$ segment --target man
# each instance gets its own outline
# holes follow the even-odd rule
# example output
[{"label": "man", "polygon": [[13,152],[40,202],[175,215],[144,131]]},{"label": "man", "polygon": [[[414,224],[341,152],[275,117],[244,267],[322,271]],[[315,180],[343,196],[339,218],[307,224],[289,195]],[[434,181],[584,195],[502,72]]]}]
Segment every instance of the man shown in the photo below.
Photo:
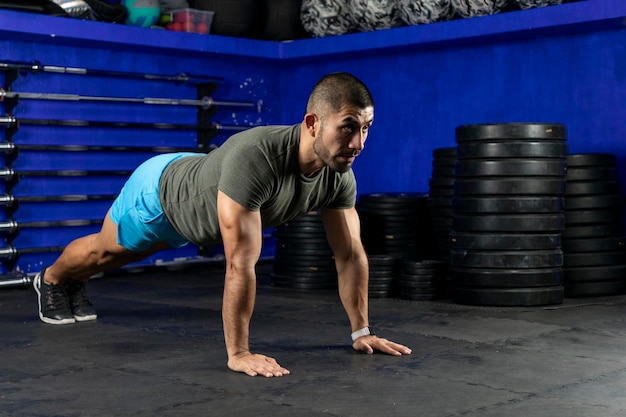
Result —
[{"label": "man", "polygon": [[350,320],[354,349],[368,353],[378,350],[393,355],[410,354],[410,348],[373,335],[368,323],[368,261],[361,242],[359,217],[355,209],[356,184],[351,165],[362,150],[373,120],[373,100],[367,86],[348,73],[333,73],[322,78],[315,86],[309,98],[304,119],[299,125],[258,127],[235,135],[208,155],[188,153],[165,154],[150,159],[138,167],[127,182],[104,219],[101,232],[72,241],[57,260],[34,278],[34,286],[38,296],[40,318],[46,323],[63,324],[96,319],[95,310],[85,296],[84,282],[96,273],[140,260],[160,250],[182,246],[190,242],[201,245],[223,241],[226,263],[222,314],[229,369],[253,376],[277,377],[289,374],[275,359],[251,352],[249,346],[249,325],[253,310],[256,290],[255,266],[260,256],[263,230],[320,208],[327,236],[336,260],[340,298]]}]

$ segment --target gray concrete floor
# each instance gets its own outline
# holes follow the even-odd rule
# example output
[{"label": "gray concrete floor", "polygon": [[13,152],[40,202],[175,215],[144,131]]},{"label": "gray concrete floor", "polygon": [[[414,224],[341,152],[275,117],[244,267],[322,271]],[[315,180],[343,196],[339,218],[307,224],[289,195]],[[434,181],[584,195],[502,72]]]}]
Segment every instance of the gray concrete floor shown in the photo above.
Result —
[{"label": "gray concrete floor", "polygon": [[350,328],[335,291],[307,293],[271,287],[267,276],[260,274],[251,343],[256,351],[275,357],[293,373],[285,378],[253,378],[227,370],[220,315],[223,267],[211,265],[177,270],[114,275],[92,280],[87,288],[100,316],[96,322],[62,326],[45,325],[37,319],[34,292],[30,289],[0,289],[0,416],[131,416],[135,417],[174,416],[374,416],[555,417],[624,416],[626,411],[626,296],[566,300],[561,306],[512,308],[463,306],[447,301],[420,302],[395,299],[372,299],[370,304],[371,320],[380,335],[410,345],[414,354],[403,357],[354,353],[348,341]]}]

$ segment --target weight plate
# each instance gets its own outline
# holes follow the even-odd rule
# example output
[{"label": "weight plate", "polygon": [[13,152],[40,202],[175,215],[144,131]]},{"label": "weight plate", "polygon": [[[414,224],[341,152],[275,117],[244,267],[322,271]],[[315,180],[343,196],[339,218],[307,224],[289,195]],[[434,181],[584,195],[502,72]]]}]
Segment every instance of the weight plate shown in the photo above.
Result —
[{"label": "weight plate", "polygon": [[563,142],[547,141],[506,141],[504,142],[469,142],[459,143],[457,149],[457,159],[507,158],[565,158],[568,150],[567,144]]},{"label": "weight plate", "polygon": [[418,202],[427,197],[427,193],[420,193],[417,192],[413,193],[380,193],[364,194],[359,197],[359,202],[376,202],[381,203],[402,204],[406,204],[410,202]]},{"label": "weight plate", "polygon": [[370,265],[385,265],[394,266],[398,264],[401,260],[401,258],[385,255],[369,255],[368,258]]},{"label": "weight plate", "polygon": [[455,157],[456,155],[456,147],[445,147],[443,148],[436,148],[432,151],[432,155],[434,158],[449,157]]},{"label": "weight plate", "polygon": [[302,256],[314,256],[320,258],[326,258],[324,257],[332,258],[333,256],[332,250],[328,247],[324,248],[316,248],[316,246],[311,246],[309,245],[305,246],[301,245],[297,246],[286,246],[282,244],[276,245],[276,251],[275,256],[281,257]]},{"label": "weight plate", "polygon": [[337,284],[324,282],[314,283],[301,282],[289,280],[275,279],[270,279],[270,285],[277,287],[283,288],[287,288],[295,290],[309,291],[320,290],[329,290],[337,288]]},{"label": "weight plate", "polygon": [[571,195],[592,195],[611,194],[615,194],[619,192],[619,186],[617,181],[566,181],[565,190],[566,198]]},{"label": "weight plate", "polygon": [[421,271],[412,271],[409,269],[403,269],[399,276],[400,281],[414,282],[425,282],[438,281],[445,280],[447,276],[447,267],[445,270]]},{"label": "weight plate", "polygon": [[562,211],[564,207],[564,199],[561,197],[539,196],[525,197],[521,196],[509,197],[472,197],[458,196],[453,198],[451,203],[453,211],[457,213],[558,213]]},{"label": "weight plate", "polygon": [[501,124],[482,124],[462,125],[457,127],[455,133],[455,137],[457,141],[494,139],[524,139],[528,138],[539,139],[566,140],[566,126],[562,124],[546,123],[503,123]]},{"label": "weight plate", "polygon": [[290,264],[307,263],[325,265],[334,265],[334,258],[332,253],[318,254],[316,253],[306,252],[286,251],[277,249],[275,255],[275,262],[289,263]]},{"label": "weight plate", "polygon": [[591,224],[614,223],[619,223],[623,218],[623,213],[619,210],[568,210],[564,212],[565,218],[565,223],[567,226],[577,224]]},{"label": "weight plate", "polygon": [[573,195],[567,196],[564,202],[565,210],[594,209],[609,208],[622,208],[623,204],[623,199],[621,195],[617,194],[611,194],[607,195],[585,196],[577,196]]},{"label": "weight plate", "polygon": [[565,190],[565,181],[551,177],[515,178],[504,177],[500,178],[480,179],[458,179],[455,181],[454,190],[455,195],[537,195],[546,195],[559,196],[563,194]]},{"label": "weight plate", "polygon": [[466,233],[454,231],[450,233],[450,247],[458,249],[463,248],[467,249],[508,250],[557,249],[561,247],[562,240],[560,233],[544,234],[522,234],[500,233]]},{"label": "weight plate", "polygon": [[433,208],[447,208],[451,207],[452,203],[452,198],[439,198],[431,196],[428,199],[428,205],[432,211]]},{"label": "weight plate", "polygon": [[319,255],[332,255],[332,251],[327,241],[319,239],[293,239],[287,238],[285,239],[281,238],[277,240],[276,250],[286,254]]},{"label": "weight plate", "polygon": [[569,239],[564,239],[562,243],[562,249],[565,254],[583,252],[610,252],[624,250],[626,249],[626,237],[622,236],[616,236],[614,237],[603,238]]},{"label": "weight plate", "polygon": [[434,188],[429,190],[429,198],[441,198],[450,199],[453,197],[454,193],[454,189],[452,188]]},{"label": "weight plate", "polygon": [[437,300],[445,298],[446,294],[445,292],[440,292],[432,294],[417,294],[405,293],[401,293],[400,296],[403,299],[414,301],[430,301]]},{"label": "weight plate", "polygon": [[464,304],[490,306],[534,306],[560,304],[563,302],[564,294],[564,286],[551,286],[549,287],[521,288],[473,288],[453,287],[452,292],[453,300],[458,303]]},{"label": "weight plate", "polygon": [[430,209],[431,219],[446,219],[451,218],[453,212],[451,207],[431,207]]},{"label": "weight plate", "polygon": [[622,279],[617,281],[589,282],[590,283],[579,282],[567,283],[565,286],[565,297],[571,297],[596,296],[617,295],[626,293],[626,282]]},{"label": "weight plate", "polygon": [[454,168],[455,165],[457,160],[456,157],[451,157],[445,158],[441,157],[443,158],[437,158],[433,160],[432,165],[434,167],[445,167]]},{"label": "weight plate", "polygon": [[399,283],[399,287],[402,292],[415,292],[413,293],[422,292],[430,292],[435,289],[442,288],[444,287],[441,285],[437,285],[433,283],[429,282],[407,282],[400,280]]},{"label": "weight plate", "polygon": [[566,268],[564,276],[566,283],[575,282],[590,282],[607,281],[624,280],[626,276],[626,265],[609,265],[607,266],[577,267]]},{"label": "weight plate", "polygon": [[608,180],[616,180],[617,177],[616,168],[612,167],[573,167],[569,166],[567,170],[566,180],[571,181],[585,181]]},{"label": "weight plate", "polygon": [[431,174],[432,178],[443,178],[454,177],[455,173],[454,165],[449,165],[451,166],[434,166],[431,171]]},{"label": "weight plate", "polygon": [[517,269],[530,268],[528,269],[561,267],[563,264],[563,254],[561,250],[518,251],[480,251],[450,248],[450,262],[452,266],[459,267],[457,266],[472,268],[498,268]]},{"label": "weight plate", "polygon": [[335,271],[331,269],[325,269],[321,268],[309,269],[303,266],[301,267],[295,267],[291,268],[287,267],[283,267],[279,265],[274,265],[273,271],[277,274],[282,275],[296,276],[301,278],[305,277],[310,278],[317,278],[336,277],[337,275]]},{"label": "weight plate", "polygon": [[289,224],[290,225],[284,225],[280,226],[280,228],[276,230],[276,233],[280,235],[289,235],[293,234],[295,235],[304,234],[309,235],[313,237],[318,236],[325,236],[325,232],[323,228]]},{"label": "weight plate", "polygon": [[563,264],[565,269],[572,267],[602,266],[615,265],[626,265],[626,252],[622,251],[606,252],[595,252],[585,253],[565,254]]},{"label": "weight plate", "polygon": [[321,245],[317,244],[313,244],[297,241],[289,241],[277,240],[276,251],[277,256],[285,257],[302,255],[307,256],[332,257],[333,253],[328,244]]},{"label": "weight plate", "polygon": [[568,167],[593,166],[616,166],[617,163],[617,159],[615,155],[606,153],[589,153],[587,154],[571,154],[567,156],[567,161]]},{"label": "weight plate", "polygon": [[389,270],[383,271],[369,270],[369,275],[370,281],[374,280],[379,281],[383,280],[385,281],[390,280],[396,277],[397,275],[394,270],[390,268]]},{"label": "weight plate", "polygon": [[298,225],[318,227],[322,225],[322,219],[320,214],[316,214],[314,215],[306,215],[302,216],[289,220],[285,222],[281,225],[294,226],[298,226]]},{"label": "weight plate", "polygon": [[425,214],[427,207],[422,208],[420,207],[412,207],[408,206],[400,208],[379,208],[365,207],[361,205],[357,205],[356,208],[358,213],[362,216],[367,216],[374,219],[380,218],[389,221],[393,219],[397,221],[401,219],[411,220],[421,214]]},{"label": "weight plate", "polygon": [[453,187],[455,177],[434,177],[429,180],[429,187],[434,188],[449,188]]},{"label": "weight plate", "polygon": [[424,197],[401,200],[395,202],[381,199],[379,200],[365,199],[361,199],[357,202],[357,206],[364,207],[375,210],[377,209],[396,210],[400,210],[410,208],[417,208],[426,207],[427,197],[428,199],[428,194],[424,194]]},{"label": "weight plate", "polygon": [[328,242],[325,233],[306,233],[290,232],[286,233],[281,231],[275,231],[274,235],[276,239],[282,242],[286,242],[300,244],[300,243],[305,244],[311,246],[328,246]]},{"label": "weight plate", "polygon": [[438,218],[434,218],[430,221],[434,229],[444,230],[447,231],[451,230],[452,226],[452,219],[451,215],[447,217]]},{"label": "weight plate", "polygon": [[623,224],[621,223],[578,226],[566,226],[562,232],[562,238],[565,239],[592,238],[596,238],[618,236],[624,236]]},{"label": "weight plate", "polygon": [[368,292],[368,296],[370,299],[377,298],[386,298],[390,296],[390,292],[389,290],[385,290],[375,291],[369,290]]},{"label": "weight plate", "polygon": [[446,263],[439,260],[431,259],[403,259],[402,266],[403,270],[420,271],[426,271],[441,270],[447,267]]},{"label": "weight plate", "polygon": [[409,269],[403,269],[399,277],[400,280],[406,282],[444,282],[447,278],[448,274],[447,265],[444,269],[434,270],[430,272],[424,271],[412,271]]},{"label": "weight plate", "polygon": [[518,215],[510,214],[483,214],[479,215],[453,215],[453,230],[458,231],[495,232],[547,232],[562,231],[565,223],[563,214],[522,214]]},{"label": "weight plate", "polygon": [[489,269],[473,268],[451,267],[450,272],[452,282],[456,285],[462,287],[541,287],[562,285],[564,278],[564,271],[561,267],[555,268],[529,269]]},{"label": "weight plate", "polygon": [[325,265],[334,265],[334,259],[332,255],[312,255],[298,254],[300,253],[293,254],[281,252],[276,254],[275,259],[275,263],[280,263],[294,265],[300,264]]},{"label": "weight plate", "polygon": [[489,176],[552,176],[565,177],[567,165],[564,158],[542,159],[524,159],[506,158],[508,159],[492,160],[468,159],[458,161],[455,170],[456,175],[462,177]]},{"label": "weight plate", "polygon": [[319,276],[282,274],[276,273],[271,273],[270,276],[271,281],[276,282],[280,281],[285,283],[290,282],[294,283],[319,284],[337,284],[337,276]]}]

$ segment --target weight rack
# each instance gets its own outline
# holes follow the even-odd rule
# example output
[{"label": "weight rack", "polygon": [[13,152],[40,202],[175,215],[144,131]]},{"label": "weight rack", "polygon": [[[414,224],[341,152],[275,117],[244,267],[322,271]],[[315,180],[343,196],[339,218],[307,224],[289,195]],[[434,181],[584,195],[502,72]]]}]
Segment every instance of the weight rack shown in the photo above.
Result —
[{"label": "weight rack", "polygon": [[[0,104],[4,106],[4,116],[0,115],[0,127],[5,129],[5,141],[0,143],[0,157],[4,157],[4,164],[0,166],[0,186],[4,186],[4,194],[0,193],[0,235],[4,241],[0,246],[0,288],[26,286],[31,285],[31,280],[25,272],[16,267],[21,255],[58,253],[64,249],[64,245],[50,244],[20,246],[16,239],[23,231],[34,231],[43,229],[92,227],[101,224],[102,216],[36,221],[18,221],[13,217],[20,212],[20,205],[43,203],[76,204],[88,202],[110,204],[117,195],[104,192],[98,195],[80,192],[75,194],[65,193],[47,196],[47,191],[36,195],[20,195],[14,191],[20,182],[27,183],[32,178],[51,178],[58,179],[108,177],[122,181],[133,171],[126,169],[112,169],[97,167],[86,169],[20,169],[16,164],[24,154],[53,153],[60,156],[83,154],[93,156],[102,153],[124,156],[145,154],[150,155],[173,152],[186,151],[207,153],[218,147],[211,142],[218,134],[245,130],[251,127],[225,124],[213,120],[218,108],[244,109],[261,112],[260,103],[243,101],[214,99],[213,94],[224,79],[220,77],[182,74],[169,75],[140,73],[42,65],[36,61],[30,62],[0,62],[0,76],[4,74],[4,81],[0,87]],[[13,90],[14,83],[29,75],[42,73],[63,74],[63,76],[88,75],[102,78],[167,82],[174,86],[191,85],[195,88],[196,98],[186,98],[106,96],[87,94],[70,94],[32,91],[22,92]],[[84,102],[96,106],[102,103],[113,105],[122,104],[157,107],[170,106],[193,109],[196,113],[196,124],[88,120],[77,117],[67,118],[19,117],[16,107],[23,101],[29,103],[38,101],[75,103]],[[23,126],[46,129],[65,128],[72,130],[86,128],[105,129],[117,134],[144,128],[149,132],[166,131],[192,131],[197,133],[196,147],[182,146],[149,146],[49,143],[21,144],[14,138]]]}]

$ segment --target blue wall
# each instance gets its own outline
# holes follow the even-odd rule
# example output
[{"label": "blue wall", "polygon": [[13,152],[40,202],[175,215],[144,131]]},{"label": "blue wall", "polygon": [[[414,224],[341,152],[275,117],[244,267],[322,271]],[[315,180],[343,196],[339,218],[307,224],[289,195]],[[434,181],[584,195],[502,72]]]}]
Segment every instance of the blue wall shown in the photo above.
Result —
[{"label": "blue wall", "polygon": [[[521,121],[556,122],[568,125],[570,153],[607,152],[618,155],[620,180],[626,184],[626,124],[626,55],[625,2],[618,0],[589,0],[576,3],[485,17],[328,38],[277,43],[181,33],[0,11],[0,60],[21,61],[39,60],[42,64],[164,74],[192,73],[224,77],[213,97],[262,103],[260,110],[220,109],[211,120],[241,126],[300,122],[310,88],[324,73],[349,70],[369,84],[376,102],[375,126],[355,168],[361,193],[385,191],[428,191],[433,148],[454,146],[454,129],[461,124]],[[76,103],[21,100],[13,112],[17,118],[46,118],[195,124],[196,109],[171,106],[151,106],[140,104]],[[108,96],[195,98],[195,88],[184,84],[71,75],[23,74],[13,85],[13,90]],[[68,143],[149,146],[196,146],[196,132],[22,126],[13,138],[16,144]],[[22,152],[12,166],[17,170],[66,169],[132,169],[150,154],[39,152]],[[22,178],[12,193],[16,195],[116,193],[124,179],[118,175],[99,178]],[[78,203],[31,203],[19,208],[12,216],[17,222],[102,217],[109,205],[105,202]],[[23,230],[11,241],[18,247],[62,245],[72,238],[98,229],[90,226]],[[30,273],[53,259],[57,254],[21,255],[16,266]],[[195,255],[196,248],[157,255],[148,262]],[[224,132],[213,140],[218,145],[229,135]]]},{"label": "blue wall", "polygon": [[[293,85],[305,84],[320,74],[330,71],[349,71],[359,76],[371,87],[376,103],[375,123],[364,152],[355,165],[360,193],[384,191],[427,191],[431,167],[431,153],[434,148],[454,146],[455,127],[462,124],[515,122],[553,122],[567,124],[570,153],[607,152],[616,154],[620,161],[620,178],[626,179],[626,56],[626,30],[612,19],[593,25],[560,23],[559,28],[529,30],[533,23],[569,18],[572,22],[587,17],[591,22],[601,12],[598,1],[585,2],[474,19],[433,24],[428,27],[394,29],[387,34],[390,46],[364,51],[341,51],[342,45],[325,45],[337,49],[321,57],[292,58],[284,76]],[[285,95],[286,120],[296,119],[301,115],[296,110],[305,97],[303,93],[293,96]],[[376,44],[374,36],[383,34],[366,33],[346,36],[345,43],[354,46]],[[622,13],[626,12],[626,4],[611,3]],[[397,46],[413,36],[413,44]],[[507,28],[495,34],[495,27]]]}]

